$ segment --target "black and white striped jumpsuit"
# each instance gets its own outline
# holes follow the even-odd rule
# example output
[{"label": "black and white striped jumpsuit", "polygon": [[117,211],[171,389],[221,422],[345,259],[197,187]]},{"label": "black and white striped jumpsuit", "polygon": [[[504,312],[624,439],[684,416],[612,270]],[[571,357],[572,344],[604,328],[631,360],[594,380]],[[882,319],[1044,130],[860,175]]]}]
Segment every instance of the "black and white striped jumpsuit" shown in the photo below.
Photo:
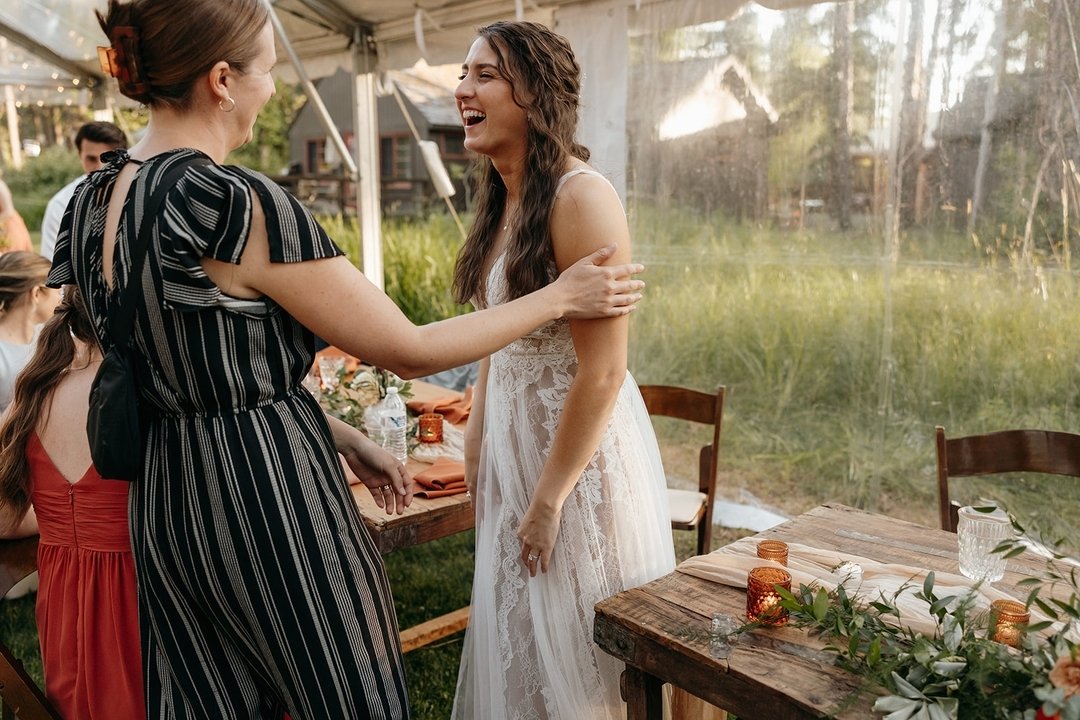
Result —
[{"label": "black and white striped jumpsuit", "polygon": [[[262,175],[239,167],[191,165],[166,198],[141,278],[145,303],[136,315],[135,354],[143,399],[156,411],[145,436],[144,474],[131,488],[130,517],[138,580],[148,717],[206,720],[280,717],[282,706],[297,720],[407,718],[407,695],[394,612],[382,562],[365,529],[345,481],[325,417],[314,399],[300,384],[313,360],[314,336],[272,301],[230,298],[209,280],[199,263],[203,256],[238,264],[249,234],[253,188],[265,212],[272,262],[300,262],[342,254],[297,200]],[[129,158],[123,152],[79,188],[65,216],[48,284],[76,283],[81,289],[102,339],[110,295],[103,281],[101,247],[109,196],[116,177]],[[165,168],[197,151],[179,149],[143,162],[129,192],[117,236],[115,276],[120,290],[129,282],[127,247],[142,220],[143,208]]]}]

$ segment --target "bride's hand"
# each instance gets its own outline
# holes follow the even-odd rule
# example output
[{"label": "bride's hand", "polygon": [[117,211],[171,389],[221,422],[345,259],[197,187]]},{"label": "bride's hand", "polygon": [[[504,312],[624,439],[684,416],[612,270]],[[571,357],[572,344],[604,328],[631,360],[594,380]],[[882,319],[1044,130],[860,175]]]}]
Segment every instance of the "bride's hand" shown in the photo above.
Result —
[{"label": "bride's hand", "polygon": [[535,577],[538,570],[545,573],[548,571],[553,549],[560,525],[561,511],[538,508],[535,503],[530,506],[522,520],[517,535],[522,544],[521,559],[525,563],[531,577]]},{"label": "bride's hand", "polygon": [[645,282],[630,277],[644,271],[644,266],[638,263],[629,263],[611,266],[602,265],[616,249],[616,245],[608,245],[583,258],[564,271],[549,287],[560,293],[561,301],[558,306],[563,308],[562,316],[571,319],[591,319],[620,316],[632,312],[642,296],[640,291],[644,288]]}]

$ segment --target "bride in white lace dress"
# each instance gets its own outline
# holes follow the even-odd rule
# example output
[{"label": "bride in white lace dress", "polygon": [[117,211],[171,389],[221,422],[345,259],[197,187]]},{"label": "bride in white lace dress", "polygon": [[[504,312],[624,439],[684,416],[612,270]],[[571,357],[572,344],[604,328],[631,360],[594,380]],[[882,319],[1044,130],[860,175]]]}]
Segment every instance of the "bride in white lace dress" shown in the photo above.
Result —
[{"label": "bride in white lace dress", "polygon": [[[466,634],[453,714],[458,720],[584,720],[626,717],[618,686],[621,664],[598,648],[592,638],[595,602],[669,572],[675,564],[660,456],[644,404],[626,368],[628,322],[625,318],[595,321],[557,321],[542,327],[483,361],[466,437],[466,467],[476,509],[476,560],[470,624]],[[482,156],[477,217],[454,272],[456,297],[486,306],[504,303],[546,283],[581,256],[613,243],[614,260],[629,261],[630,243],[624,212],[612,186],[585,163],[589,152],[573,141],[577,118],[579,68],[565,39],[533,23],[496,23],[481,29],[466,59],[456,97],[465,127],[467,147]]]}]

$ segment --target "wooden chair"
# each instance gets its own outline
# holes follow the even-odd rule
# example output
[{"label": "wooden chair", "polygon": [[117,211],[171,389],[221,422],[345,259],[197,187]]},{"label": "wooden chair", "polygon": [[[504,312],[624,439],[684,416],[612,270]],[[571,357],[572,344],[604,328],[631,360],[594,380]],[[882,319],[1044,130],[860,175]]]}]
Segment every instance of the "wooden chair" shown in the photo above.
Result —
[{"label": "wooden chair", "polygon": [[[60,716],[34,681],[26,672],[21,661],[16,658],[6,644],[0,639],[0,720],[61,720]],[[0,540],[0,598],[7,594],[8,590],[36,569],[37,536],[21,540]]]},{"label": "wooden chair", "polygon": [[721,430],[725,387],[719,386],[714,395],[677,386],[641,385],[640,390],[650,415],[662,416],[712,426],[712,439],[710,443],[701,447],[699,454],[698,490],[687,490],[668,487],[668,497],[673,529],[698,530],[697,554],[706,554],[711,550],[712,518],[717,479],[719,438]]},{"label": "wooden chair", "polygon": [[974,476],[1013,472],[1027,472],[1080,477],[1080,435],[1062,432],[1020,429],[946,439],[944,427],[938,426],[936,430],[936,441],[940,523],[943,530],[956,532],[960,504],[950,500],[948,482],[950,477]]}]

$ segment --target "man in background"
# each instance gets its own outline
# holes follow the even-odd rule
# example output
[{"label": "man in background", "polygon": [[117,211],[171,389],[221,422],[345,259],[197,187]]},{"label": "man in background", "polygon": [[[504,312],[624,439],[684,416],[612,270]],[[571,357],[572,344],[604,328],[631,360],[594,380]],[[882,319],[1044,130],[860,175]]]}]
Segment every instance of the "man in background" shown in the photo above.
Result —
[{"label": "man in background", "polygon": [[63,214],[79,183],[90,173],[103,167],[101,156],[105,153],[115,149],[127,147],[127,140],[122,130],[111,122],[90,122],[81,126],[76,135],[74,141],[84,172],[54,195],[49,201],[43,217],[41,229],[41,254],[47,258],[52,259]]}]

